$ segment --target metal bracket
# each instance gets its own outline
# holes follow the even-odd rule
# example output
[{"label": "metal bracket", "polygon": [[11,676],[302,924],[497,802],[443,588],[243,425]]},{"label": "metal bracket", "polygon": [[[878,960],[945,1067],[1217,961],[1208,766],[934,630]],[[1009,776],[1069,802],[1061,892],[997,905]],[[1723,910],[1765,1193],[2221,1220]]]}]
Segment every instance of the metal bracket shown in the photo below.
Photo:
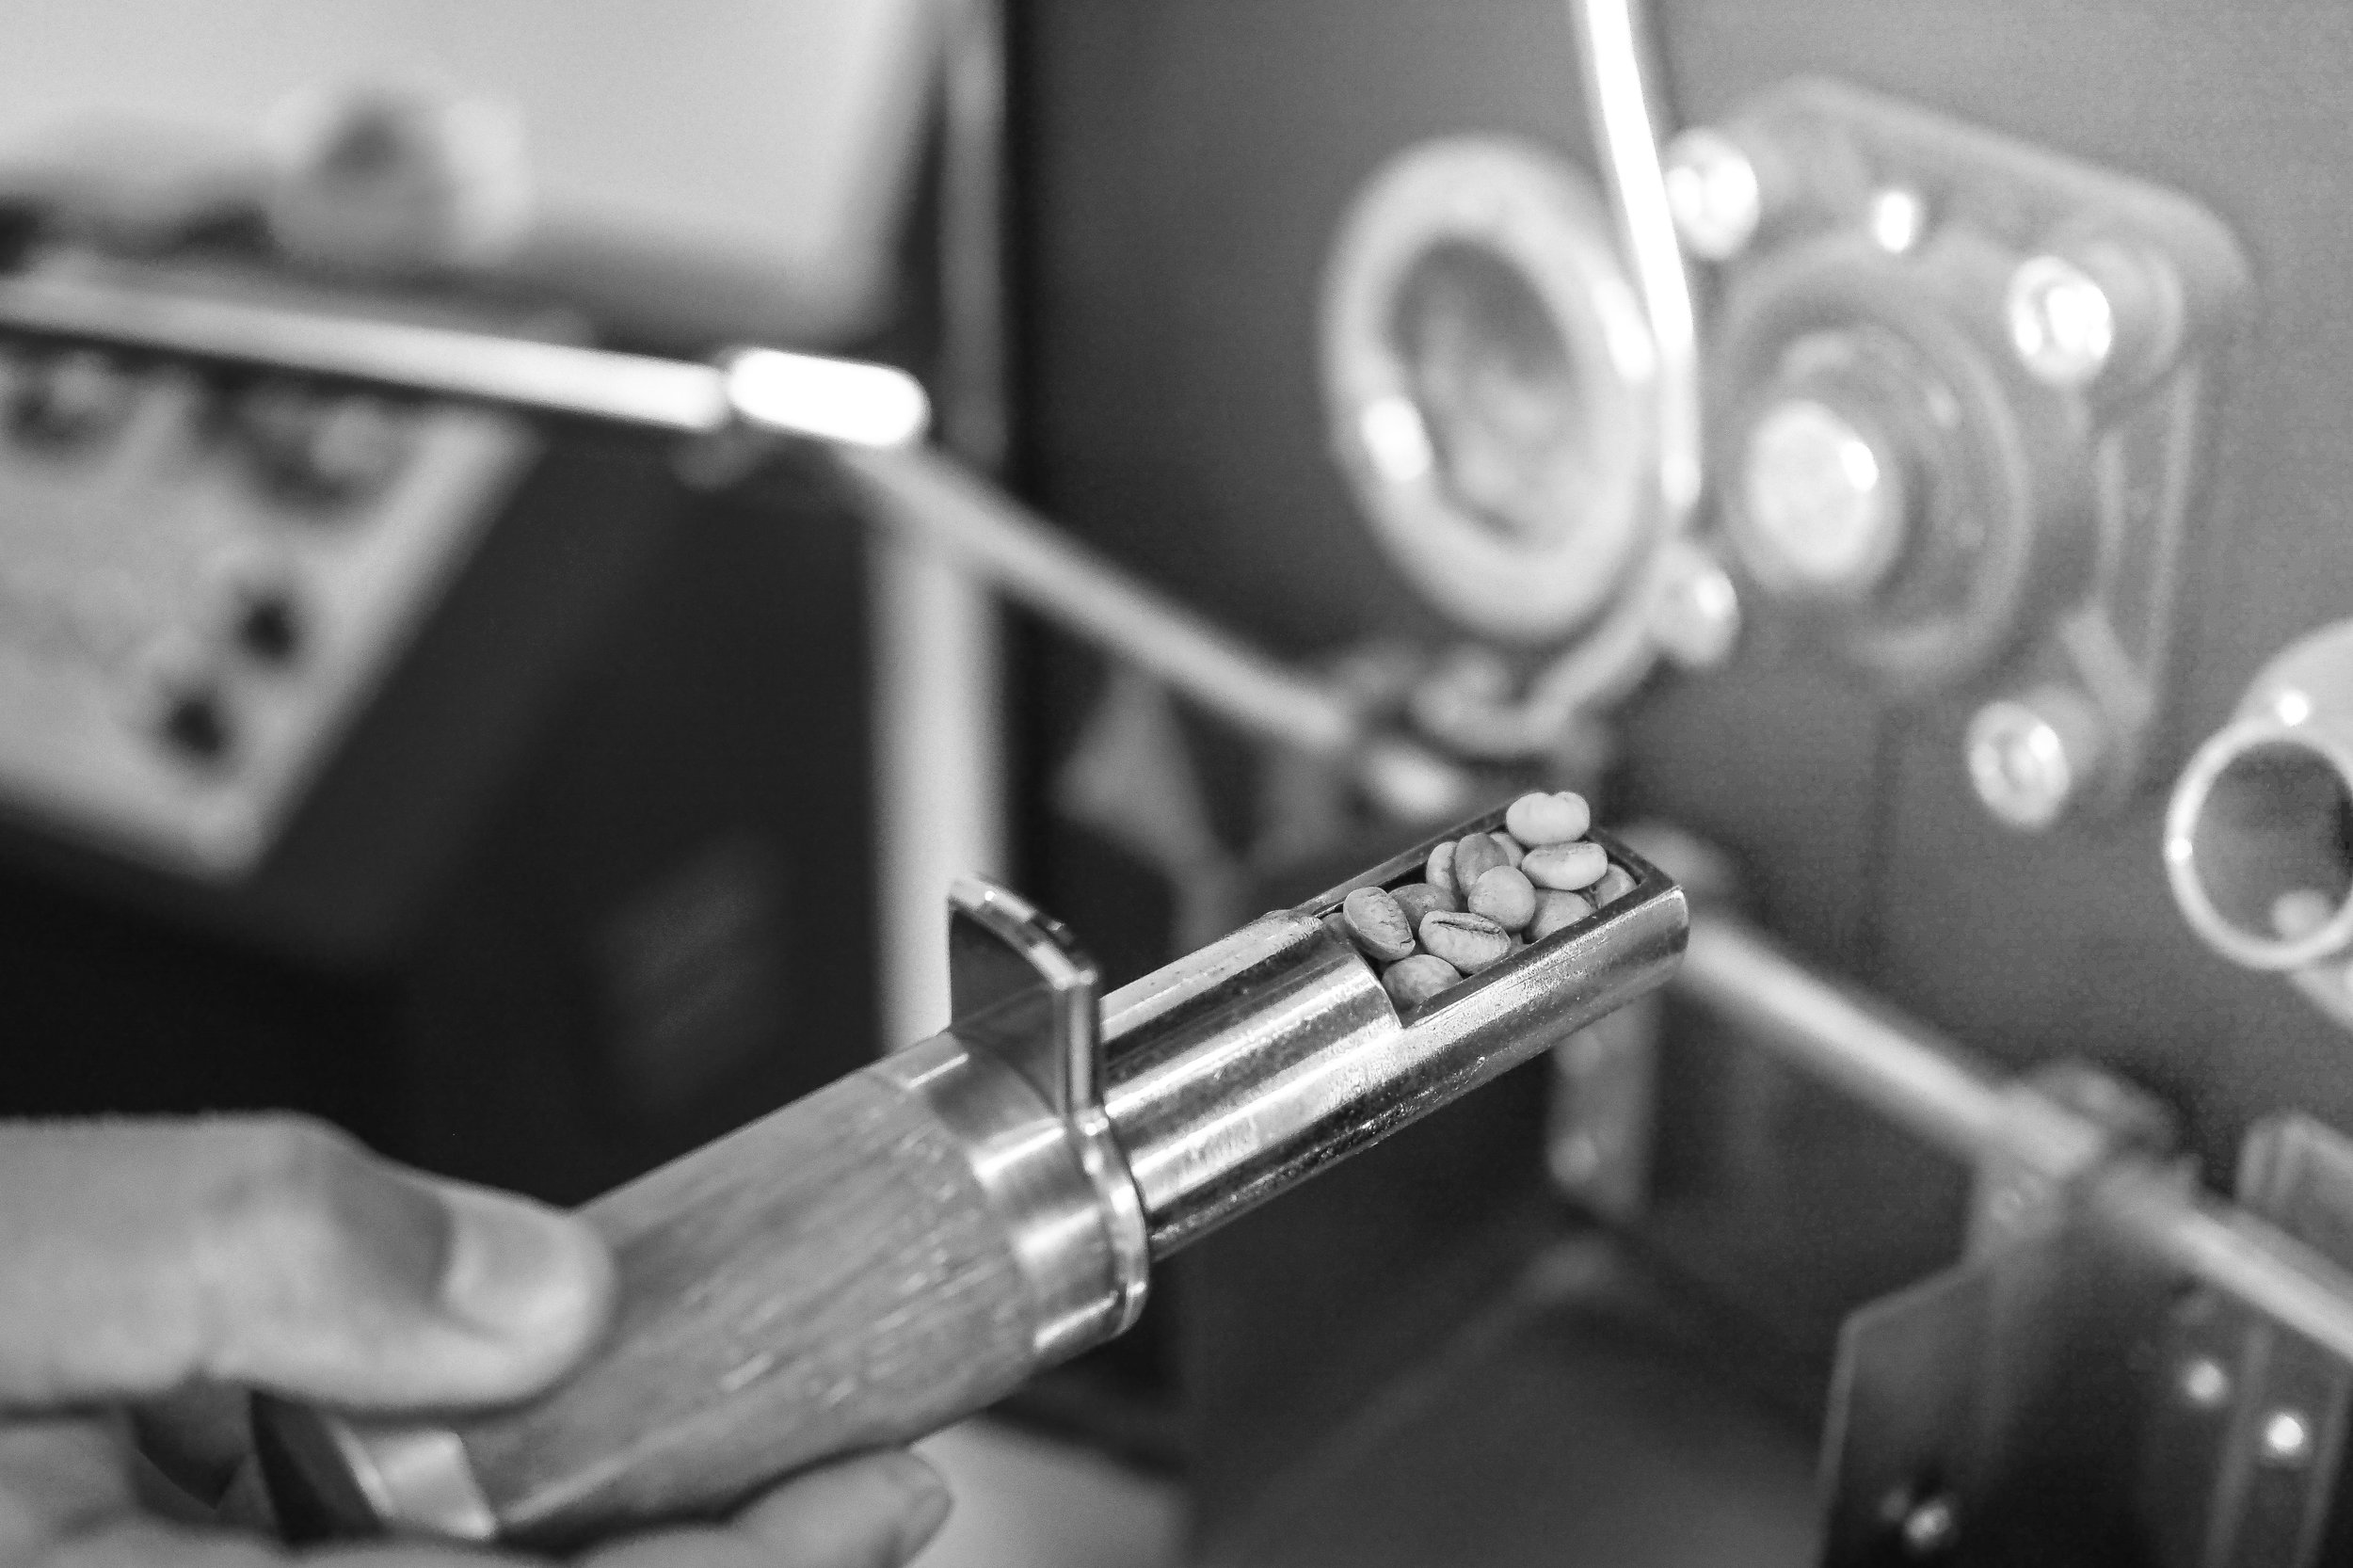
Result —
[{"label": "metal bracket", "polygon": [[2106,1435],[2132,1424],[2145,1354],[2163,1334],[2169,1284],[2163,1269],[2086,1222],[2080,1186],[2116,1159],[2160,1152],[2170,1144],[2171,1122],[2153,1097],[2084,1065],[2058,1063],[2003,1092],[2007,1129],[1977,1167],[1964,1261],[1951,1270],[1856,1313],[1842,1334],[1824,1455],[1830,1514],[1823,1560],[1833,1568],[1897,1562],[2009,1562],[2014,1545],[2066,1544],[2050,1560],[2108,1560],[2132,1530],[2132,1468],[2106,1461],[2117,1446]]},{"label": "metal bracket", "polygon": [[1831,1505],[1822,1560],[1831,1568],[1903,1563],[2108,1562],[2131,1558],[2131,1466],[2111,1463],[2114,1431],[2129,1427],[2139,1398],[2140,1368],[2162,1330],[2169,1283],[2162,1268],[2073,1217],[1857,1312],[1842,1336],[1826,1442],[1825,1478]]},{"label": "metal bracket", "polygon": [[958,878],[949,890],[951,997],[953,1015],[960,1021],[1004,1005],[1019,996],[1042,994],[1048,1028],[1013,1048],[998,1047],[1007,1063],[1026,1080],[1066,1130],[1076,1155],[1096,1192],[1112,1271],[1112,1336],[1124,1332],[1141,1316],[1149,1288],[1149,1238],[1142,1203],[1103,1104],[1099,970],[1065,926],[1008,889],[984,878]]},{"label": "metal bracket", "polygon": [[1554,1074],[1547,1128],[1547,1163],[1556,1190],[1602,1219],[1621,1224],[1636,1221],[1648,1206],[1656,1115],[1655,1105],[1663,1004],[1656,995],[1641,998],[1562,1041],[1550,1054]]},{"label": "metal bracket", "polygon": [[2061,1061],[2045,1064],[2002,1091],[2007,1130],[1978,1160],[1974,1176],[1966,1255],[1975,1259],[2062,1225],[2075,1187],[2107,1161],[2127,1154],[2160,1158],[2173,1146],[2178,1133],[2170,1114],[2153,1096],[2080,1062]]},{"label": "metal bracket", "polygon": [[[2349,1407],[2353,1407],[2353,1366],[2212,1289],[2186,1295],[2174,1308],[2162,1355],[2143,1453],[2142,1501],[2164,1568],[2287,1568],[2343,1560],[2352,1521],[2330,1519],[2342,1478]],[[2353,1265],[2353,1142],[2298,1114],[2261,1123],[2244,1145],[2237,1194],[2241,1205],[2340,1265]]]}]

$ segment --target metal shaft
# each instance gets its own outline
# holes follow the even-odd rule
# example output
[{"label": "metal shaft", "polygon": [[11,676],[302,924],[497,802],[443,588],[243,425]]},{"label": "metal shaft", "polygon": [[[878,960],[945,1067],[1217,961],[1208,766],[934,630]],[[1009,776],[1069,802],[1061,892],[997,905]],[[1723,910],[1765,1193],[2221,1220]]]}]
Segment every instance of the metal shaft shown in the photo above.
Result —
[{"label": "metal shaft", "polygon": [[[1693,924],[1675,987],[1710,1010],[1753,1030],[1757,1040],[1940,1147],[1972,1163],[2005,1155],[2036,1162],[2035,1128],[2075,1114],[2049,1101],[2035,1120],[2016,1116],[2011,1102],[2030,1087],[2007,1081],[1964,1048],[1811,972],[1736,917],[1711,909]],[[2353,1276],[2270,1224],[2190,1188],[2146,1160],[2123,1157],[2092,1175],[2084,1195],[2089,1213],[2170,1267],[2299,1333],[2337,1355],[2353,1361]]]},{"label": "metal shaft", "polygon": [[1474,808],[1474,788],[1458,768],[1417,744],[1375,731],[1346,695],[1270,657],[1087,550],[968,468],[913,444],[928,415],[920,386],[891,368],[757,348],[710,365],[440,328],[319,314],[109,282],[33,275],[0,280],[0,333],[240,368],[260,368],[691,439],[737,429],[830,440],[880,521],[916,536],[1028,608],[1144,670],[1256,737],[1351,766],[1385,808],[1406,821],[1437,821]]}]

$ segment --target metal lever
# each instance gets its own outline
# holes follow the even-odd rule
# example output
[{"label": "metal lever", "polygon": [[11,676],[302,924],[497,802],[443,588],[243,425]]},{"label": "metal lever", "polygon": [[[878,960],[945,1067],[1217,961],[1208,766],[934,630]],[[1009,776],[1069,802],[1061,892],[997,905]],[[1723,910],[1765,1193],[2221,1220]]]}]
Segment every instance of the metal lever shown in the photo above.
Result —
[{"label": "metal lever", "polygon": [[978,1030],[968,1032],[973,1043],[997,1051],[1029,1083],[1064,1124],[1096,1196],[1114,1273],[1111,1336],[1125,1332],[1141,1316],[1148,1291],[1150,1240],[1140,1197],[1104,1105],[1099,970],[1065,926],[1010,890],[982,877],[957,878],[949,892],[951,999],[959,1024],[1034,990],[1044,991],[1050,1027],[1002,1045]]}]

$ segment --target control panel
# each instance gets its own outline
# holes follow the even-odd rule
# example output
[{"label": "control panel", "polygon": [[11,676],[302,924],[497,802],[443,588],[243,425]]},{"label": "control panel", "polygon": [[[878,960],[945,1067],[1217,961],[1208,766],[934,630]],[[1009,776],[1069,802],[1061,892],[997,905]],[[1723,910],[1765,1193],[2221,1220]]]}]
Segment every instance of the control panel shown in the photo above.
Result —
[{"label": "control panel", "polygon": [[[524,470],[536,443],[516,419],[485,410],[426,407],[268,377],[220,378],[82,351],[14,352],[0,363],[0,799],[20,820],[172,872],[222,882],[249,872]],[[193,272],[151,280],[182,293],[251,293],[257,285]]]}]

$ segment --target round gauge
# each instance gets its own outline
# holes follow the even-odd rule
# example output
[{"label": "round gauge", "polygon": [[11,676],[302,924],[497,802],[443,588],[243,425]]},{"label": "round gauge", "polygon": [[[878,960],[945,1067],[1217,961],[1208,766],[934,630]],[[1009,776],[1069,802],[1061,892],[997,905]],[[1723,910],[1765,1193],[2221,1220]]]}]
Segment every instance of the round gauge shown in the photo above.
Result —
[{"label": "round gauge", "polygon": [[1378,539],[1427,599],[1468,629],[1503,640],[1533,644],[1566,638],[1609,604],[1647,553],[1657,533],[1655,350],[1639,300],[1620,264],[1608,211],[1588,180],[1542,149],[1510,139],[1462,136],[1415,146],[1393,160],[1368,183],[1340,229],[1324,283],[1321,368],[1335,449]]}]

